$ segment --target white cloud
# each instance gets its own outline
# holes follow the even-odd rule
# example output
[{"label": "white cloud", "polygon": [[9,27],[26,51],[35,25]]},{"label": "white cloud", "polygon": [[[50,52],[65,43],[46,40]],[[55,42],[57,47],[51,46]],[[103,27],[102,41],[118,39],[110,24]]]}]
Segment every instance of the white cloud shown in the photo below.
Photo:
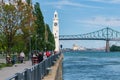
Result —
[{"label": "white cloud", "polygon": [[111,26],[116,27],[120,26],[120,18],[111,17],[110,19],[110,17],[108,18],[100,16],[95,17],[90,19],[84,20],[80,21],[82,20],[77,20],[77,22],[82,23],[88,25],[93,25],[106,26]]},{"label": "white cloud", "polygon": [[120,4],[120,0],[89,0],[92,1],[105,3],[107,3],[114,4],[112,3],[116,4]]},{"label": "white cloud", "polygon": [[79,3],[72,2],[68,0],[60,0],[62,1],[50,2],[45,4],[50,5],[51,5],[55,6],[60,9],[64,6],[68,6],[79,7],[92,8],[97,8],[104,9],[102,7],[92,6]]}]

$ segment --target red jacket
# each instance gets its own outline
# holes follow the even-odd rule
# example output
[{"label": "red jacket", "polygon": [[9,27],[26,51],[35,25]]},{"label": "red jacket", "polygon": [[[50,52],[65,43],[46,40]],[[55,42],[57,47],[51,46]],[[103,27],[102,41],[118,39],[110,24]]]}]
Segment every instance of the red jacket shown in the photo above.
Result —
[{"label": "red jacket", "polygon": [[46,53],[47,58],[48,57],[50,56],[50,52],[48,50]]}]

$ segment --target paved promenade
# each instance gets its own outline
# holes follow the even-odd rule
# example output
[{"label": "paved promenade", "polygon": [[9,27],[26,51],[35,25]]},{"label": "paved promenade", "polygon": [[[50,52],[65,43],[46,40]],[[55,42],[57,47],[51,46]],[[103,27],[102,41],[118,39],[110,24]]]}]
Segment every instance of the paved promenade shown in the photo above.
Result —
[{"label": "paved promenade", "polygon": [[[16,64],[11,67],[7,67],[0,69],[0,80],[5,80],[10,77],[17,73],[23,72],[24,70],[24,69],[33,67],[32,66],[32,62],[30,61],[25,61],[25,62],[20,64]],[[58,74],[58,70],[59,72],[58,68],[60,67],[60,62],[62,62],[63,56],[63,55],[57,60],[55,65],[51,67],[51,71],[50,71],[49,75],[45,76],[43,80],[55,80],[56,78],[57,77],[59,76],[57,75],[62,76]],[[59,79],[57,80],[61,80],[63,79]],[[60,69],[60,71],[61,71],[61,70]]]},{"label": "paved promenade", "polygon": [[[29,68],[33,67],[32,66],[32,62],[30,61],[25,61],[25,62],[21,64],[16,64],[12,66],[14,67],[6,67],[1,69],[0,72],[0,80],[6,80],[6,78],[10,78],[9,77],[14,75],[16,73],[24,71],[24,69]],[[16,66],[15,67],[15,65],[16,65]]]}]

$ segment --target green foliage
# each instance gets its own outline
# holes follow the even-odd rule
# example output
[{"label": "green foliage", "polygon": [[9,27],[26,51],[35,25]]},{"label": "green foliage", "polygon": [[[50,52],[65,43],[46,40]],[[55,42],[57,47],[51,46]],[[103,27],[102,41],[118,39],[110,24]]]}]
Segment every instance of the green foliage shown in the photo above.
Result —
[{"label": "green foliage", "polygon": [[14,66],[12,64],[0,63],[0,69],[5,67],[9,67]]},{"label": "green foliage", "polygon": [[7,66],[6,65],[5,63],[0,63],[0,69]]},{"label": "green foliage", "polygon": [[55,48],[55,43],[54,36],[51,31],[48,24],[46,24],[48,37],[48,40],[46,46],[47,44],[47,50],[54,50]]},{"label": "green foliage", "polygon": [[17,3],[16,7],[14,4],[4,4],[0,6],[0,30],[1,30],[0,32],[3,33],[4,37],[3,39],[2,37],[2,41],[4,41],[0,43],[0,47],[1,46],[3,45],[2,43],[4,42],[5,43],[4,46],[3,46],[5,51],[7,51],[7,53],[12,54],[10,53],[15,51],[19,52],[20,50],[24,50],[27,54],[29,50],[29,41],[30,33],[32,34],[33,31],[34,33],[34,28],[33,23],[34,19],[32,11],[32,5],[25,4],[20,1],[22,0],[18,0]]},{"label": "green foliage", "polygon": [[5,37],[3,33],[0,33],[0,51],[4,52],[5,49],[6,51],[6,44]]},{"label": "green foliage", "polygon": [[[35,8],[34,13],[36,17],[36,18],[35,22],[37,26],[37,32],[38,36],[44,37],[45,33],[45,27],[44,22],[44,18],[41,11],[39,3],[36,3],[34,6],[34,10]],[[43,39],[44,39],[44,38],[43,37]]]},{"label": "green foliage", "polygon": [[[9,54],[13,53],[14,52],[18,52],[24,51],[25,53],[29,53],[31,47],[33,51],[34,50],[37,48],[37,50],[43,51],[48,50],[54,50],[55,48],[55,42],[54,37],[49,27],[49,25],[44,23],[44,18],[42,14],[39,3],[37,3],[34,5],[34,9],[33,11],[33,6],[31,4],[31,0],[27,0],[27,4],[22,3],[21,0],[18,0],[16,6],[13,4],[4,4],[0,5],[0,51],[7,52]],[[37,43],[37,47],[36,45]],[[14,3],[14,0],[13,1]]]},{"label": "green foliage", "polygon": [[54,50],[55,48],[55,42],[54,37],[51,31],[50,30],[49,25],[44,23],[44,18],[41,11],[39,3],[36,3],[34,6],[34,14],[36,17],[35,24],[37,25],[36,28],[36,34],[39,36],[37,38],[38,42],[37,40],[38,48],[36,48],[42,51],[45,51],[45,49],[48,50]]},{"label": "green foliage", "polygon": [[0,25],[5,38],[4,39],[5,43],[6,41],[6,49],[9,54],[11,52],[11,48],[12,48],[14,43],[13,39],[16,33],[18,27],[17,26],[18,21],[17,16],[17,11],[16,13],[17,10],[15,6],[11,4],[7,5],[8,4],[4,4],[4,6],[3,4],[1,9],[0,7],[1,11],[0,9],[1,13],[0,11],[1,18],[0,21]]},{"label": "green foliage", "polygon": [[26,2],[30,5],[31,4],[31,0],[26,0]]},{"label": "green foliage", "polygon": [[37,40],[40,42],[37,43],[39,47],[37,48],[42,51],[45,49],[45,44],[46,46],[45,41],[45,31],[44,18],[41,11],[39,3],[36,3],[34,6],[34,14],[36,18],[35,22],[36,26],[36,35],[38,36]]},{"label": "green foliage", "polygon": [[12,49],[13,52],[18,52],[25,51],[25,44],[23,38],[23,36],[19,34],[15,36],[14,41],[14,45]]},{"label": "green foliage", "polygon": [[113,52],[120,51],[120,46],[113,45],[110,47],[110,51]]}]

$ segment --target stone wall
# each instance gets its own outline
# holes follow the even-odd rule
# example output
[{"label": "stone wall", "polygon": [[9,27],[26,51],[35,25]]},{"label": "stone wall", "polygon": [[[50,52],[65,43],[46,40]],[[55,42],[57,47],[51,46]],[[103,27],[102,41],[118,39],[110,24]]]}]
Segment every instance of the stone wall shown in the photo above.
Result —
[{"label": "stone wall", "polygon": [[[61,58],[60,60],[57,71],[56,75],[55,80],[63,80],[62,75],[63,69],[62,68],[63,64],[62,66],[63,63]],[[63,55],[60,56],[63,58]]]},{"label": "stone wall", "polygon": [[62,66],[63,54],[61,54],[61,55],[57,61],[55,62],[54,66],[51,67],[51,70],[48,75],[43,78],[43,80],[63,80],[62,77]]}]

